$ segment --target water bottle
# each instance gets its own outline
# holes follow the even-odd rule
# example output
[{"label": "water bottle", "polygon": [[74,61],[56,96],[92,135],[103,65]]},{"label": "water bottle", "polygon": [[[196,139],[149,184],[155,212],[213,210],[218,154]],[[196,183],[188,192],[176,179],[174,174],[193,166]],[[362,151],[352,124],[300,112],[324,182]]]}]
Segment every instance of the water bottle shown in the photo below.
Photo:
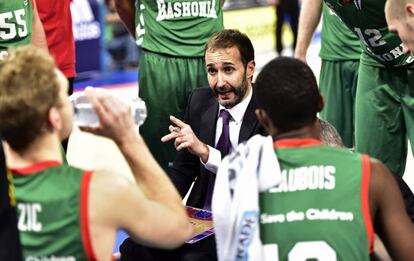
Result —
[{"label": "water bottle", "polygon": [[[88,100],[83,92],[76,92],[70,96],[70,100],[73,106],[74,110],[74,124],[77,126],[83,126],[94,127],[99,126],[99,119],[91,104]],[[138,97],[131,99],[127,99],[118,97],[122,101],[130,106],[133,118],[136,125],[139,126],[143,124],[147,116],[147,111],[146,106],[144,101]],[[98,91],[103,91],[102,89]]]}]

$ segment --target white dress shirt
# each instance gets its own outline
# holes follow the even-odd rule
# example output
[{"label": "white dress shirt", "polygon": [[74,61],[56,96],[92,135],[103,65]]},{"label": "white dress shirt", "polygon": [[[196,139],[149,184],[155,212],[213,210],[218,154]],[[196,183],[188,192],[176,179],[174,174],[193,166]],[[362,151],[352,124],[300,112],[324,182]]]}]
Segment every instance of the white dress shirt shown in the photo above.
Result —
[{"label": "white dress shirt", "polygon": [[[223,105],[219,105],[218,115],[222,109],[226,109],[229,112],[231,116],[229,124],[229,129],[230,141],[231,145],[229,153],[233,151],[238,146],[239,135],[242,123],[243,118],[249,104],[252,98],[253,89],[250,86],[250,91],[247,97],[239,103],[233,107],[229,109],[227,109]],[[208,145],[209,151],[209,156],[207,162],[203,163],[201,159],[200,160],[207,170],[211,171],[212,173],[216,173],[219,166],[221,162],[221,155],[220,151]],[[221,135],[223,126],[222,122],[222,118],[218,116],[217,122],[216,126],[215,145],[216,146]]]}]

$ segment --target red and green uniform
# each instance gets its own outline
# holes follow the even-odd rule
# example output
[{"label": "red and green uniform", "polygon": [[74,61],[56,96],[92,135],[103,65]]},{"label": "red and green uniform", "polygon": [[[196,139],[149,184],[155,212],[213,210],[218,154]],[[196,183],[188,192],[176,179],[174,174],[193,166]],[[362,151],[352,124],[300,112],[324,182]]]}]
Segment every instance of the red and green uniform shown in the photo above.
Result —
[{"label": "red and green uniform", "polygon": [[307,139],[286,139],[275,142],[275,150],[281,167],[282,177],[286,180],[280,185],[260,194],[260,229],[261,239],[265,247],[265,255],[271,257],[279,256],[279,260],[305,260],[309,259],[328,260],[368,260],[373,244],[373,230],[370,215],[368,196],[370,177],[370,165],[368,156],[350,152],[344,149],[322,145],[319,140]]},{"label": "red and green uniform", "polygon": [[212,34],[223,29],[223,17],[220,0],[191,1],[187,0],[136,0],[135,4],[136,8],[135,22],[136,26],[136,41],[142,48],[142,54],[139,69],[139,95],[146,103],[148,111],[148,116],[144,124],[140,127],[140,131],[153,155],[164,169],[175,159],[175,149],[172,142],[165,144],[160,141],[161,137],[168,133],[169,115],[173,115],[182,119],[184,115],[188,97],[193,89],[208,85],[204,59],[204,47],[207,41]]},{"label": "red and green uniform", "polygon": [[319,55],[322,59],[319,80],[319,84],[321,93],[324,98],[325,105],[320,115],[324,119],[331,123],[338,131],[344,143],[348,147],[354,147],[354,109],[359,62],[360,56],[362,51],[359,40],[339,19],[324,3],[323,8],[323,15],[321,39],[321,49]]},{"label": "red and green uniform", "polygon": [[47,161],[22,169],[13,169],[18,215],[18,227],[20,234],[24,257],[27,261],[31,257],[35,260],[44,260],[54,258],[61,260],[96,260],[91,246],[88,216],[88,197],[91,172],[85,172],[79,169],[51,161]]},{"label": "red and green uniform", "polygon": [[31,43],[32,36],[33,18],[33,13],[32,4],[31,0],[5,0],[0,2],[0,54],[4,55],[4,50],[12,46],[17,46],[26,45]]},{"label": "red and green uniform", "polygon": [[413,67],[412,63],[414,58],[408,54],[403,52],[402,43],[397,35],[388,31],[384,10],[386,0],[354,0],[347,4],[340,5],[340,0],[324,0],[327,5],[347,26],[360,40],[363,48],[359,69],[355,107],[355,138],[356,148],[359,152],[366,153],[384,162],[393,173],[403,175],[405,168],[407,149],[407,136],[413,144],[414,142],[414,94],[411,89],[414,83]]}]

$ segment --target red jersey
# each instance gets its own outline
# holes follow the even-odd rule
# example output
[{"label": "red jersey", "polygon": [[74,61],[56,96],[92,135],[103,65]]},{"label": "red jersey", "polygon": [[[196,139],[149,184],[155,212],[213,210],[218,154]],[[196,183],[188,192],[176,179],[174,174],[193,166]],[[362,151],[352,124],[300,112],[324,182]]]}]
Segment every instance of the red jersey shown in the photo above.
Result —
[{"label": "red jersey", "polygon": [[70,7],[71,0],[36,0],[37,9],[46,35],[48,46],[50,54],[54,57],[58,67],[67,78],[76,77],[75,60],[75,49],[74,38],[72,28],[72,21]]}]

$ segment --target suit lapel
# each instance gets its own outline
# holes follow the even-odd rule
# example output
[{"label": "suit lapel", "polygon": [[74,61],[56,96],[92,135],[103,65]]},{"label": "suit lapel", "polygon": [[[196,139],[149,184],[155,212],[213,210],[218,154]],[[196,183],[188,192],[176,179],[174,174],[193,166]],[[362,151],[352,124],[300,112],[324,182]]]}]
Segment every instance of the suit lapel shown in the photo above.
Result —
[{"label": "suit lapel", "polygon": [[247,108],[243,119],[241,128],[240,130],[238,142],[240,143],[249,139],[253,134],[255,129],[258,125],[258,121],[256,116],[255,113],[256,105],[254,96],[253,96]]},{"label": "suit lapel", "polygon": [[204,142],[213,147],[214,147],[216,126],[218,114],[218,103],[215,96],[212,97],[213,100],[210,100],[209,105],[206,109],[205,113],[203,113],[201,117],[200,130],[200,140]]}]

